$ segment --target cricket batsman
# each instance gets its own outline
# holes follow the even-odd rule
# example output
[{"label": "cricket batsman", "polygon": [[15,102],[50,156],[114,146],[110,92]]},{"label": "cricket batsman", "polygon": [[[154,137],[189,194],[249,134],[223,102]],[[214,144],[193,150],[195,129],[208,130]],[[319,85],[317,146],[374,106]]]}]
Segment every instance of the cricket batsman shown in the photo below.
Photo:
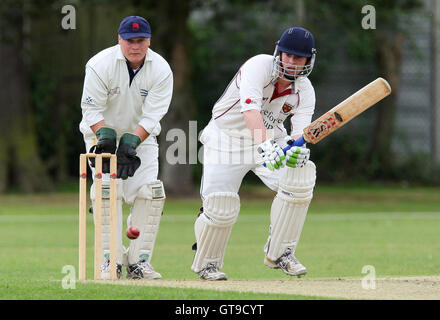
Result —
[{"label": "cricket batsman", "polygon": [[[310,31],[300,27],[291,27],[284,32],[276,45],[273,55],[262,54],[252,57],[243,64],[213,107],[211,120],[204,129],[200,138],[204,148],[204,161],[201,185],[201,197],[203,205],[194,225],[196,242],[192,247],[196,251],[191,268],[202,280],[227,280],[227,275],[221,271],[228,240],[233,226],[237,219],[240,209],[239,189],[243,178],[249,171],[253,171],[263,182],[269,188],[276,192],[271,208],[268,239],[264,247],[264,264],[270,268],[280,269],[289,276],[303,276],[308,272],[294,255],[296,250],[313,192],[316,178],[316,169],[314,163],[309,160],[310,152],[306,146],[293,147],[284,155],[283,148],[302,135],[303,128],[310,124],[315,106],[315,94],[314,89],[308,77],[314,66],[316,54],[314,37]],[[291,115],[291,131],[288,135],[282,122]]]},{"label": "cricket batsman", "polygon": [[[165,191],[162,183],[158,178],[158,145],[156,137],[160,132],[161,127],[159,122],[168,110],[173,92],[173,75],[169,65],[164,58],[150,48],[151,38],[151,29],[147,20],[138,16],[130,16],[123,19],[118,30],[118,44],[103,50],[91,58],[87,63],[85,69],[85,77],[81,105],[83,117],[80,126],[87,152],[117,154],[117,270],[118,278],[122,278],[122,265],[127,266],[127,279],[159,279],[162,275],[155,271],[150,263],[165,201]],[[103,279],[110,279],[109,251],[110,243],[109,189],[110,179],[109,159],[103,159],[102,242],[104,262],[101,268]],[[129,249],[123,248],[122,233],[123,201],[131,206],[127,224],[137,226],[140,231],[139,238],[130,241]],[[91,199],[94,204],[94,186],[91,185]],[[89,162],[94,176],[94,158]]]}]

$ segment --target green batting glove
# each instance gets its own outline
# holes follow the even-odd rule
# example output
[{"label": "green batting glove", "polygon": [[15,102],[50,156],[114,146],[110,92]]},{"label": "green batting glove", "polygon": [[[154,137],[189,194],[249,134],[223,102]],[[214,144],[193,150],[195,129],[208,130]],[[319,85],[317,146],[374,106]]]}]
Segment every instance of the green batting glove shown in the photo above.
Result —
[{"label": "green batting glove", "polygon": [[293,147],[287,151],[286,154],[287,159],[286,161],[286,165],[293,168],[302,167],[304,166],[309,159],[310,155],[310,151],[308,148],[302,147]]}]

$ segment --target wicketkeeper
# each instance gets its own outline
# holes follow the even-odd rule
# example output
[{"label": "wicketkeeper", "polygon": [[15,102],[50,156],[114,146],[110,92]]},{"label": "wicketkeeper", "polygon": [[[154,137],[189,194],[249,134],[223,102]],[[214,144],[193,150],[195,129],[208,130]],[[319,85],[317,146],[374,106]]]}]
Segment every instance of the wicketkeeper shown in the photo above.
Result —
[{"label": "wicketkeeper", "polygon": [[[156,272],[150,263],[158,230],[165,198],[163,183],[158,179],[158,145],[156,137],[160,132],[161,127],[159,122],[167,112],[171,101],[173,86],[173,75],[168,63],[158,54],[150,49],[151,29],[146,19],[138,16],[130,16],[123,19],[118,30],[118,44],[99,52],[88,61],[86,65],[83,93],[81,103],[83,117],[79,127],[85,139],[86,152],[105,153],[117,153],[117,264],[118,278],[122,277],[122,265],[127,265],[127,278],[157,279],[162,277]],[[110,230],[109,207],[109,196],[105,189],[109,187],[109,160],[103,159],[103,179],[102,242],[104,261],[102,268],[103,279],[110,279],[109,255]],[[123,201],[131,206],[127,224],[137,226],[140,230],[139,238],[131,241],[128,249],[124,248],[122,242],[122,207]],[[95,200],[93,184],[91,190],[92,204]],[[91,159],[92,172],[94,177],[94,159]]]},{"label": "wicketkeeper", "polygon": [[[239,214],[240,204],[238,193],[243,177],[252,170],[269,188],[277,192],[271,208],[268,239],[264,248],[264,262],[268,267],[281,270],[288,275],[299,276],[306,274],[306,269],[297,259],[294,254],[297,247],[310,202],[312,198],[316,178],[315,165],[309,159],[310,153],[306,146],[292,148],[285,155],[282,149],[295,139],[301,136],[303,128],[310,124],[315,106],[315,93],[312,85],[308,78],[314,66],[316,52],[314,38],[311,32],[303,28],[293,27],[286,30],[278,41],[273,55],[262,54],[252,57],[243,64],[213,108],[211,121],[204,129],[200,139],[204,146],[204,162],[201,186],[202,209],[195,223],[195,233],[196,243],[193,247],[196,251],[191,269],[203,280],[226,280],[226,274],[221,271],[228,239]],[[291,115],[291,131],[288,136],[283,124],[284,120]]]}]

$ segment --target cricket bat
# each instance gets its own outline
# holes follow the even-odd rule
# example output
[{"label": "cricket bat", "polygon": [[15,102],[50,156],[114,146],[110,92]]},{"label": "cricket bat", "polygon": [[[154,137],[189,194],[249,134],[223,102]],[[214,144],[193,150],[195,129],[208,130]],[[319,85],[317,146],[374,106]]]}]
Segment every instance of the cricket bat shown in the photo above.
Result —
[{"label": "cricket bat", "polygon": [[293,144],[284,148],[284,152],[287,152],[292,146],[301,146],[305,143],[310,143],[315,144],[328,136],[337,130],[357,116],[383,99],[391,93],[391,88],[388,82],[384,79],[379,77],[343,101],[314,121],[303,130],[303,136],[293,142]]}]

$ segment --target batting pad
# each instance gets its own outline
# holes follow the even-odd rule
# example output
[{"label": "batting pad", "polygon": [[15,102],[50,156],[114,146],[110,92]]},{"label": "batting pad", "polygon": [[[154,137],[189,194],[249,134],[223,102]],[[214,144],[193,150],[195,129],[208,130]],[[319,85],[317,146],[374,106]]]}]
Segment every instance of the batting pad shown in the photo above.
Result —
[{"label": "batting pad", "polygon": [[308,161],[303,168],[293,168],[287,167],[280,178],[278,192],[272,204],[271,211],[271,224],[269,230],[269,237],[264,249],[267,257],[271,260],[275,261],[283,255],[288,248],[294,253],[298,243],[306,216],[313,194],[316,178],[316,168],[313,162]]},{"label": "batting pad", "polygon": [[203,202],[203,213],[197,219],[195,223],[195,233],[197,244],[197,248],[191,269],[196,273],[206,268],[208,264],[215,264],[220,270],[223,266],[223,262],[226,246],[233,226],[237,219],[240,208],[240,200],[238,194],[229,192],[216,192],[208,195]]},{"label": "batting pad", "polygon": [[[101,240],[103,255],[106,259],[110,259],[110,181],[106,180],[102,180],[102,199],[101,222],[101,231],[102,233]],[[116,261],[119,265],[123,263],[122,231],[122,220],[123,216],[122,205],[122,185],[117,182],[117,197],[116,206],[117,210],[116,215]],[[95,188],[93,183],[91,186],[90,195],[92,202],[93,209],[95,206]]]},{"label": "batting pad", "polygon": [[150,263],[153,252],[155,242],[159,228],[162,212],[166,197],[164,188],[162,183],[159,179],[141,187],[137,195],[131,208],[130,214],[127,220],[127,225],[130,226],[134,225],[138,227],[140,231],[139,237],[135,240],[131,240],[128,252],[128,264],[134,264],[141,260],[145,260]]}]

